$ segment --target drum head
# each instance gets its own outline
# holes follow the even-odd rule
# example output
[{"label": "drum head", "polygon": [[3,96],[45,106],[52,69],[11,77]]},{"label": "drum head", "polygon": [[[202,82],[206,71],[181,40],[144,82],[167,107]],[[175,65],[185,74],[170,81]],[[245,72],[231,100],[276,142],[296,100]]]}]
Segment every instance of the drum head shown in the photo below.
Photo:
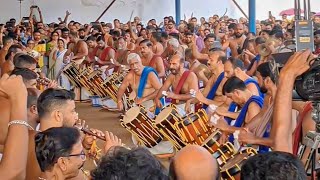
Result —
[{"label": "drum head", "polygon": [[161,111],[157,116],[155,120],[155,124],[159,124],[160,123],[166,118],[167,118],[174,108],[170,107],[167,107]]},{"label": "drum head", "polygon": [[122,120],[125,124],[129,123],[137,117],[140,112],[140,107],[133,107],[129,109],[123,117],[123,120]]}]

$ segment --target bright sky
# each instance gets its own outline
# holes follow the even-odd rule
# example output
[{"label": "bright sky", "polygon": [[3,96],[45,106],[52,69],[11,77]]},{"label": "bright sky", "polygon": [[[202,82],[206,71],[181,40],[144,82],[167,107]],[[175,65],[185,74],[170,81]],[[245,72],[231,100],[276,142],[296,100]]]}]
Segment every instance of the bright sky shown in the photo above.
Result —
[{"label": "bright sky", "polygon": [[[112,0],[24,0],[22,3],[22,17],[29,15],[29,6],[34,3],[41,8],[46,22],[57,21],[57,18],[65,15],[65,11],[68,10],[72,13],[71,19],[82,22],[90,22],[96,19]],[[175,5],[174,7],[175,0],[117,0],[115,4],[105,15],[101,21],[112,21],[115,17],[126,22],[128,21],[132,10],[134,9],[134,16],[140,16],[145,21],[154,18],[160,21],[165,16],[171,15],[175,17]],[[194,16],[199,17],[203,16],[207,18],[209,16],[214,14],[223,15],[227,7],[229,9],[227,14],[231,17],[238,17],[242,16],[239,10],[234,5],[231,0],[181,0],[182,11],[181,18],[185,13],[188,18],[193,13]],[[274,15],[278,15],[281,10],[293,8],[294,0],[256,0],[257,8],[257,19],[266,19],[268,16],[268,11],[271,10]],[[19,4],[17,0],[0,0],[0,3],[6,5],[0,6],[0,10],[1,14],[0,18],[0,22],[3,22],[11,17],[19,18]],[[311,0],[312,11],[320,12],[320,0]],[[236,0],[247,13],[248,7],[248,0]],[[96,4],[98,6],[86,6],[84,5],[92,5]]]}]

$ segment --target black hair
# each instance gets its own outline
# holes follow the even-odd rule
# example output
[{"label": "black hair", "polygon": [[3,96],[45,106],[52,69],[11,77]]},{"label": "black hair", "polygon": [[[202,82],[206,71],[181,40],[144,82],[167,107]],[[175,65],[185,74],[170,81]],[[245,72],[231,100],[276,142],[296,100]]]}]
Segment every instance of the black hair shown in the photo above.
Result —
[{"label": "black hair", "polygon": [[223,86],[223,95],[225,95],[227,93],[232,93],[233,91],[237,89],[240,90],[246,90],[246,86],[244,82],[240,79],[238,77],[232,76],[234,77],[231,77],[227,80]]},{"label": "black hair", "polygon": [[226,60],[222,60],[223,64],[227,63],[225,62],[230,62],[232,65],[233,69],[240,68],[241,70],[245,70],[244,64],[242,60],[232,57],[227,58]]},{"label": "black hair", "polygon": [[97,41],[97,37],[92,35],[88,37],[87,37],[86,41]]},{"label": "black hair", "polygon": [[169,37],[170,36],[178,40],[179,40],[179,33],[169,33]]},{"label": "black hair", "polygon": [[265,43],[265,39],[261,37],[256,37],[255,42],[256,45],[264,44]]},{"label": "black hair", "polygon": [[13,59],[14,66],[17,68],[29,68],[30,65],[37,64],[37,61],[31,56],[26,54],[22,54],[18,53],[20,54],[16,54]]},{"label": "black hair", "polygon": [[139,44],[139,45],[144,44],[149,47],[152,47],[154,45],[152,43],[149,39],[146,39],[142,40]]},{"label": "black hair", "polygon": [[18,51],[18,49],[21,49],[22,51],[22,46],[17,44],[13,44],[15,45],[11,45],[10,48],[9,48],[7,53],[5,57],[5,60],[8,60],[13,52],[15,55]]},{"label": "black hair", "polygon": [[167,39],[168,37],[168,36],[167,32],[161,32],[161,37]]},{"label": "black hair", "polygon": [[236,23],[230,23],[228,27],[228,29],[235,29],[237,25]]},{"label": "black hair", "polygon": [[30,81],[30,80],[34,80],[37,79],[38,75],[34,72],[26,68],[15,68],[11,73],[11,75],[18,75],[22,76],[24,84],[25,83],[26,83]]},{"label": "black hair", "polygon": [[92,180],[102,180],[106,179],[115,180],[133,180],[137,179],[142,180],[164,180],[168,179],[166,171],[162,165],[149,151],[144,148],[135,148],[130,150],[124,147],[116,146],[118,147],[113,147],[109,150],[105,156],[101,158],[100,162],[97,168],[91,171],[91,176]]},{"label": "black hair", "polygon": [[4,36],[3,39],[3,45],[6,45],[9,41],[13,41],[13,37],[9,36]]},{"label": "black hair", "polygon": [[206,41],[210,38],[212,38],[216,39],[216,36],[213,34],[208,34],[204,39],[204,41]]},{"label": "black hair", "polygon": [[162,41],[161,40],[161,32],[152,32],[152,37],[158,42]]},{"label": "black hair", "polygon": [[276,84],[276,75],[274,71],[273,72],[271,64],[270,62],[266,62],[261,64],[257,67],[257,73],[258,71],[263,78],[270,77],[270,78],[274,84],[275,82]]},{"label": "black hair", "polygon": [[49,113],[55,109],[55,108],[60,107],[60,108],[69,100],[74,100],[75,95],[74,94],[73,92],[63,89],[57,89],[49,88],[42,92],[38,99],[37,104],[37,106],[39,117],[40,118],[44,117],[47,113]]},{"label": "black hair", "polygon": [[302,162],[296,157],[290,153],[284,152],[273,151],[271,152],[260,154],[254,156],[245,161],[245,162],[241,168],[241,180],[263,180],[267,179],[291,180],[306,180],[307,178]]},{"label": "black hair", "polygon": [[263,32],[269,35],[271,35],[271,31],[269,30],[261,30],[259,35],[261,35]]},{"label": "black hair", "polygon": [[210,49],[209,50],[209,55],[210,55],[214,53],[219,53],[218,61],[222,61],[224,63],[227,59],[227,57],[224,51],[220,48],[215,47]]},{"label": "black hair", "polygon": [[60,157],[67,157],[70,155],[74,145],[78,143],[80,139],[80,133],[78,129],[70,127],[54,127],[46,130],[42,132],[37,133],[35,136],[35,149],[37,160],[40,166],[41,171],[44,172],[53,168],[54,165]]},{"label": "black hair", "polygon": [[61,29],[62,32],[69,32],[69,29],[65,27],[66,28]]}]

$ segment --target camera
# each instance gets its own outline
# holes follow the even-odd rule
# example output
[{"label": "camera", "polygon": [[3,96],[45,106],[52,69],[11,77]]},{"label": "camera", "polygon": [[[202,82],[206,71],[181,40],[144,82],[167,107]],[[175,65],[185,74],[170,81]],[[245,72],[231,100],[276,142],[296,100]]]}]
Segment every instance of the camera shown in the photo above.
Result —
[{"label": "camera", "polygon": [[320,102],[320,57],[319,57],[315,59],[313,64],[308,71],[303,74],[296,79],[295,84],[295,89],[297,93],[303,100],[317,102],[315,101]]}]

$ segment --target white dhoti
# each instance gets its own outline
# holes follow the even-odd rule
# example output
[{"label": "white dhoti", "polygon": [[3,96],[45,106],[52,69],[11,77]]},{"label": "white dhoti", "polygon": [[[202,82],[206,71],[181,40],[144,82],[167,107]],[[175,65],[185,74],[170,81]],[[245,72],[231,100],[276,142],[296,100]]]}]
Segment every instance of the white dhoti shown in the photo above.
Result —
[{"label": "white dhoti", "polygon": [[117,107],[117,103],[112,99],[104,99],[106,100],[102,100],[102,106],[105,106],[109,108],[113,108],[116,109]]},{"label": "white dhoti", "polygon": [[[156,155],[165,154],[173,153],[174,151],[174,149],[172,143],[168,141],[161,141],[155,146],[151,148],[145,148],[148,149],[152,154]],[[152,119],[154,119],[154,113],[149,111],[151,109],[155,109],[154,106],[154,102],[151,100],[144,102],[141,104],[145,109],[147,111],[147,115]],[[136,136],[132,135],[132,140],[135,145],[138,145],[138,139],[137,141]]]},{"label": "white dhoti", "polygon": [[[178,108],[177,111],[181,117],[183,117],[187,115],[187,112],[185,110],[185,105],[187,104],[183,103],[181,104],[177,104],[176,107]],[[193,104],[190,105],[191,112],[189,113],[194,113],[195,111],[195,105]]]},{"label": "white dhoti", "polygon": [[80,88],[81,94],[81,100],[86,100],[90,99],[91,94],[90,94],[86,88],[82,87]]}]

